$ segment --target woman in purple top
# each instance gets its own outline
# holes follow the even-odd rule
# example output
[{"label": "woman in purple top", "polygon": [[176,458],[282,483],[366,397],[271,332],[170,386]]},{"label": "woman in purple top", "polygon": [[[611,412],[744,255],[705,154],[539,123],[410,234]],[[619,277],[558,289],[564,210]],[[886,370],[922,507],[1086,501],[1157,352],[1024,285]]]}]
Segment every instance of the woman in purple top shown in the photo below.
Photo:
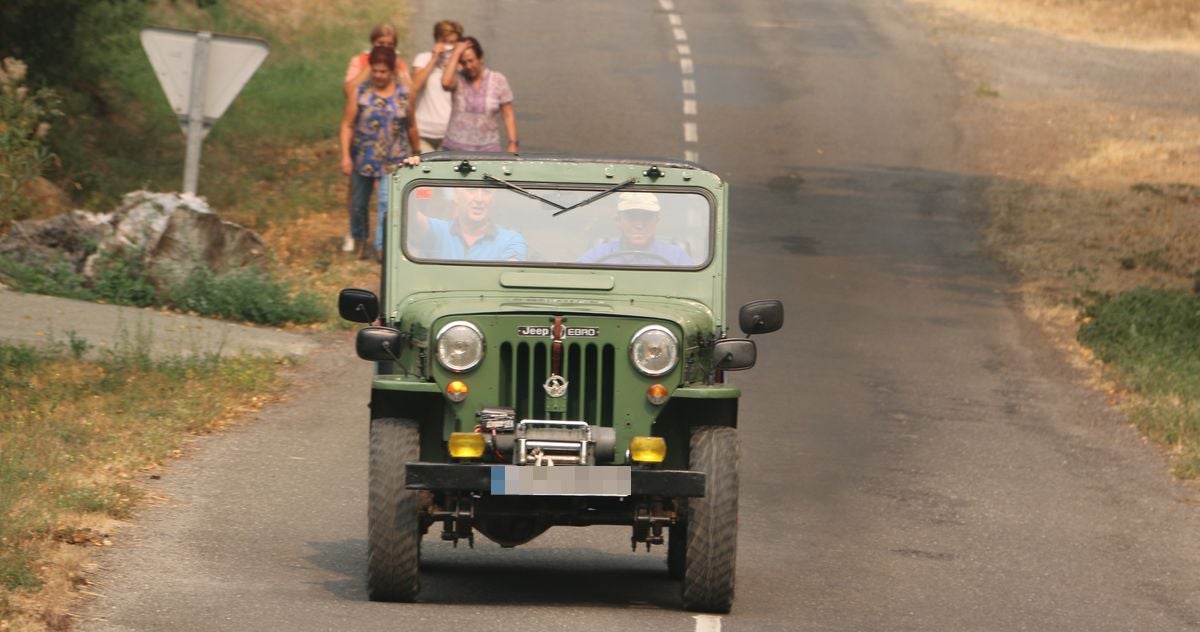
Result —
[{"label": "woman in purple top", "polygon": [[475,37],[467,37],[456,44],[442,73],[442,86],[453,93],[452,108],[442,147],[451,150],[482,151],[501,151],[501,139],[497,114],[503,119],[508,138],[507,151],[515,153],[519,150],[512,91],[504,74],[485,68],[483,49]]}]

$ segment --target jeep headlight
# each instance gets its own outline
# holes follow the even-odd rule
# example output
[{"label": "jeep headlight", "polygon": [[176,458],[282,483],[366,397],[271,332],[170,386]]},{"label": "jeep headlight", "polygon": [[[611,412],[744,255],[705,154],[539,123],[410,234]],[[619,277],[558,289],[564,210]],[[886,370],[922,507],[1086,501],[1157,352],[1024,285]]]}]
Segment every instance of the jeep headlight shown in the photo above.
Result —
[{"label": "jeep headlight", "polygon": [[468,321],[454,321],[441,328],[436,338],[437,359],[442,366],[451,372],[464,372],[472,369],[479,364],[484,355],[485,347],[483,335],[477,327]]},{"label": "jeep headlight", "polygon": [[678,355],[678,343],[673,333],[668,329],[659,325],[649,325],[639,330],[631,339],[630,348],[630,358],[635,367],[644,375],[652,377],[660,376],[672,370],[676,366]]}]

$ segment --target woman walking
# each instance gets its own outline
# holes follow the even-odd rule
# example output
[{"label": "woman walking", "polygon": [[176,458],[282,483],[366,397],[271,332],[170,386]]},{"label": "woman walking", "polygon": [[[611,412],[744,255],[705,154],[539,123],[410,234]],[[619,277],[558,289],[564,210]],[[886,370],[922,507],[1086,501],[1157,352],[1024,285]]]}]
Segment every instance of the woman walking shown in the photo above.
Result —
[{"label": "woman walking", "polygon": [[432,50],[417,54],[412,63],[413,72],[412,76],[417,115],[422,122],[420,153],[440,150],[452,108],[452,93],[443,88],[441,80],[444,69],[448,64],[452,49],[464,32],[460,23],[450,20],[441,20],[434,25],[434,42]]},{"label": "woman walking", "polygon": [[442,74],[442,86],[453,93],[452,108],[443,143],[442,149],[474,151],[502,151],[498,117],[503,119],[508,139],[506,151],[515,153],[519,150],[512,91],[504,75],[485,67],[483,49],[475,37],[466,37],[455,46]]},{"label": "woman walking", "polygon": [[346,102],[339,136],[341,148],[341,169],[350,179],[351,194],[349,207],[350,235],[358,249],[360,258],[368,258],[370,251],[367,241],[369,225],[368,206],[373,189],[379,183],[376,233],[374,244],[377,259],[382,256],[383,234],[387,204],[386,175],[398,167],[419,143],[417,123],[409,105],[410,89],[397,78],[395,49],[387,46],[377,46],[369,53],[370,79],[360,84]]}]

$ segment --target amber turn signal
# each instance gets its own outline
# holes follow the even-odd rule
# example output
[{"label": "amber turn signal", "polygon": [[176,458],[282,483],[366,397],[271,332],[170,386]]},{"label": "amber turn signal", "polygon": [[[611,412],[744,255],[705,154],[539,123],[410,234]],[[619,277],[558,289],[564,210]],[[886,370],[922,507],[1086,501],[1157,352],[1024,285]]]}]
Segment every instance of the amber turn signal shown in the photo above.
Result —
[{"label": "amber turn signal", "polygon": [[664,385],[655,383],[647,389],[647,397],[649,402],[654,405],[661,405],[666,402],[669,397],[669,391]]},{"label": "amber turn signal", "polygon": [[446,396],[453,402],[461,402],[465,400],[468,394],[469,390],[465,382],[458,380],[454,380],[447,385],[446,390]]},{"label": "amber turn signal", "polygon": [[461,459],[469,459],[480,458],[484,454],[485,448],[485,439],[483,434],[462,432],[453,432],[450,437],[448,446],[451,457]]},{"label": "amber turn signal", "polygon": [[666,445],[665,441],[662,437],[644,436],[636,436],[631,439],[629,448],[631,461],[642,463],[660,463],[665,459],[666,451]]}]

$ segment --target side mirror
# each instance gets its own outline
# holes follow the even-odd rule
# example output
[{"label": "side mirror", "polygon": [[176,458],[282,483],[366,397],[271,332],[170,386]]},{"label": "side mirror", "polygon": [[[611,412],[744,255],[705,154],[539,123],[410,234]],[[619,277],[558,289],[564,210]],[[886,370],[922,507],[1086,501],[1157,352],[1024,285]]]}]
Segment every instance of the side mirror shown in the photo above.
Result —
[{"label": "side mirror", "polygon": [[338,308],[340,317],[349,321],[363,323],[373,323],[379,316],[379,299],[372,291],[354,288],[347,288],[340,291],[338,299]]},{"label": "side mirror", "polygon": [[781,328],[784,320],[784,312],[782,302],[775,299],[766,299],[749,302],[741,307],[739,313],[739,322],[741,330],[747,335],[771,333]]},{"label": "side mirror", "polygon": [[361,329],[358,333],[356,339],[356,353],[361,359],[380,362],[397,360],[405,337],[401,331],[388,327],[372,326]]},{"label": "side mirror", "polygon": [[713,346],[713,369],[728,371],[750,369],[756,362],[756,344],[750,339],[723,339],[715,342]]}]

